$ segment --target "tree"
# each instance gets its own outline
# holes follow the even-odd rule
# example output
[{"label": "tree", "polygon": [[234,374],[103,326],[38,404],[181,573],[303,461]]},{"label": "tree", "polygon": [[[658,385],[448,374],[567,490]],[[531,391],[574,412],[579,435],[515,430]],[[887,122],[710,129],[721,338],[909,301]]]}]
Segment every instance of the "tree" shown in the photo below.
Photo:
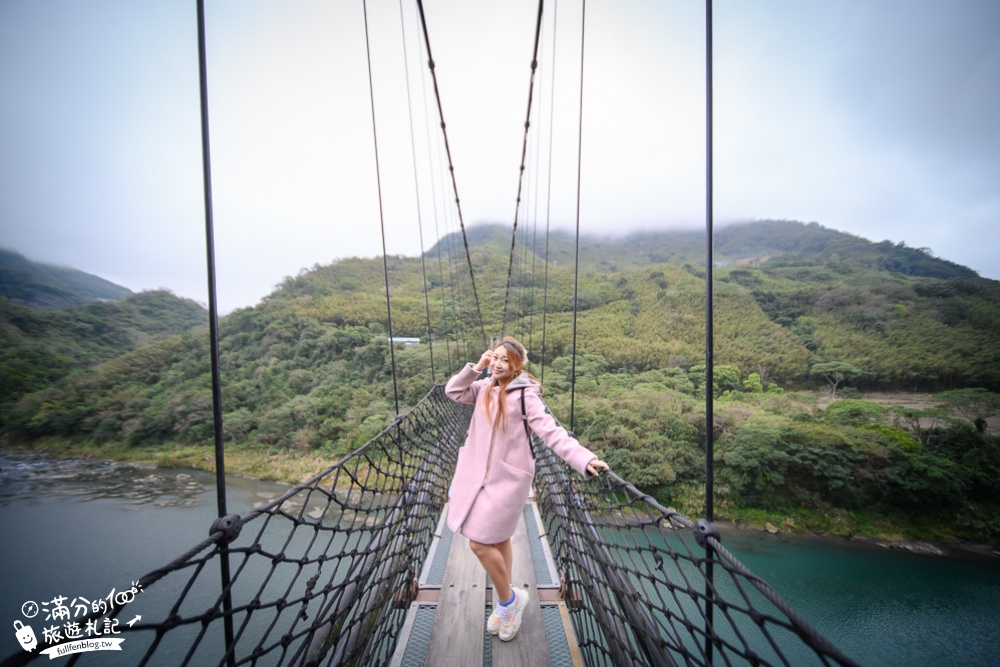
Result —
[{"label": "tree", "polygon": [[984,388],[969,388],[945,391],[938,394],[937,398],[942,401],[952,412],[969,421],[979,433],[985,433],[988,423],[988,418],[993,416],[1000,412],[1000,395],[989,391]]},{"label": "tree", "polygon": [[930,433],[937,429],[947,417],[947,409],[942,406],[930,408],[923,410],[901,406],[891,406],[890,411],[893,425],[906,430],[913,434],[925,446],[928,442]]},{"label": "tree", "polygon": [[[713,366],[713,394],[719,398],[727,392],[738,391],[742,389],[740,369],[735,365],[719,364]],[[707,366],[702,363],[691,367],[688,373],[688,378],[695,387],[704,386]]]},{"label": "tree", "polygon": [[719,471],[721,479],[726,482],[743,502],[764,507],[773,507],[781,504],[783,497],[781,490],[787,483],[786,473],[791,459],[781,446],[781,435],[777,428],[761,425],[746,425],[735,435],[732,446],[723,456],[724,465]]},{"label": "tree", "polygon": [[896,450],[894,454],[888,472],[892,495],[892,502],[904,507],[928,509],[932,508],[949,507],[959,504],[964,495],[966,484],[956,473],[958,466],[953,462],[945,458],[933,455],[912,453]]},{"label": "tree", "polygon": [[828,405],[825,411],[826,420],[829,424],[840,425],[861,426],[867,424],[875,424],[882,423],[888,410],[877,403],[861,400],[838,400]]},{"label": "tree", "polygon": [[750,393],[762,393],[764,389],[763,383],[760,375],[756,372],[751,372],[743,382],[743,391]]},{"label": "tree", "polygon": [[809,372],[810,376],[824,378],[829,386],[831,394],[835,396],[838,388],[841,384],[849,383],[867,374],[863,369],[843,361],[829,361],[825,362],[819,362],[812,365]]},{"label": "tree", "polygon": [[757,367],[756,374],[758,375],[763,391],[767,391],[772,381],[772,376],[771,369],[766,363],[759,363]]}]

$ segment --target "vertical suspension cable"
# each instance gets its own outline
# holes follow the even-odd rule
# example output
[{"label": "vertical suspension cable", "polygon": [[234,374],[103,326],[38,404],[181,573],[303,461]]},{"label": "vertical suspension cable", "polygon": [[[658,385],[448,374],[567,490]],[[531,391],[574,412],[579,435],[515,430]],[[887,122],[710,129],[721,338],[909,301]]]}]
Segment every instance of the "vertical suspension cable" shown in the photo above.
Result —
[{"label": "vertical suspension cable", "polygon": [[[522,328],[522,336],[530,336],[530,314],[532,297],[530,276],[531,232],[531,219],[530,210],[526,207],[522,238],[522,298],[523,304],[521,308]],[[537,195],[530,186],[528,202],[533,204],[534,199]]]},{"label": "vertical suspension cable", "polygon": [[[714,318],[713,279],[714,258],[713,159],[713,10],[712,0],[706,0],[706,221],[706,397],[705,401],[706,419],[705,423],[706,463],[705,504],[706,520],[711,523],[714,519],[714,470],[713,466],[714,434],[714,341],[713,322]],[[714,604],[712,604],[714,584],[714,568],[713,547],[706,540],[706,583],[705,587],[706,613],[705,651],[710,665],[712,660],[714,629]]]},{"label": "vertical suspension cable", "polygon": [[714,371],[714,337],[713,324],[714,304],[713,291],[714,287],[713,274],[714,259],[713,186],[713,86],[712,39],[712,0],[706,0],[706,194],[706,373],[706,519],[713,520],[714,511],[713,492],[713,462],[712,453],[714,438],[714,393],[713,389]]},{"label": "vertical suspension cable", "polygon": [[448,206],[445,211],[448,274],[449,278],[448,284],[451,295],[451,305],[449,327],[454,332],[456,363],[460,364],[462,359],[465,355],[464,347],[466,346],[464,337],[465,329],[464,313],[465,309],[463,292],[457,285],[459,275],[455,257],[457,241],[451,231],[451,221],[452,210]]},{"label": "vertical suspension cable", "polygon": [[446,210],[446,224],[449,230],[447,237],[448,249],[449,285],[452,296],[451,325],[454,331],[457,363],[461,363],[460,359],[469,356],[468,328],[465,317],[466,313],[465,294],[458,284],[460,273],[465,267],[456,267],[456,261],[455,257],[457,244],[457,238],[450,232],[452,221],[452,210],[450,206]]},{"label": "vertical suspension cable", "polygon": [[[530,229],[531,219],[526,207],[524,230],[522,237],[522,262],[521,277],[522,305],[520,309],[522,341],[530,341],[531,304],[532,298],[530,276]],[[534,195],[532,191],[527,201],[533,202]],[[528,342],[524,343],[527,349]]]},{"label": "vertical suspension cable", "polygon": [[470,278],[483,342],[488,341],[482,319],[482,312],[475,282],[474,273],[460,203],[452,158],[447,135],[439,88],[437,82],[434,62],[431,50],[422,0],[417,0],[424,39],[427,48],[428,64],[432,77],[446,153],[448,158],[449,168],[455,199],[456,208],[465,249],[466,257],[470,274]]},{"label": "vertical suspension cable", "polygon": [[[520,246],[518,250],[518,330],[520,334],[517,338],[525,345],[525,349],[531,352],[532,316],[534,297],[533,271],[534,265],[531,259],[531,225],[537,220],[538,198],[538,148],[540,124],[538,118],[540,111],[541,97],[534,107],[534,125],[536,129],[529,139],[527,164],[527,176],[524,201],[524,213],[520,227]],[[539,29],[539,49],[545,44]],[[541,81],[539,77],[539,90],[541,90]]]},{"label": "vertical suspension cable", "polygon": [[[524,275],[526,260],[526,248],[524,231],[527,227],[522,223],[518,227],[517,235],[519,239],[516,251],[516,282],[511,284],[515,290],[513,314],[517,318],[514,322],[515,337],[523,341],[524,327],[525,290]],[[530,199],[530,188],[526,188],[524,198],[526,212]],[[526,218],[526,213],[521,214]]]},{"label": "vertical suspension cable", "polygon": [[[464,282],[460,282],[462,274],[466,267],[457,259],[457,232],[453,232],[454,226],[454,208],[448,204],[445,209],[447,237],[449,284],[452,300],[450,326],[454,332],[457,363],[468,356],[468,325],[466,320],[467,308]],[[447,193],[442,193],[447,202]]]},{"label": "vertical suspension cable", "polygon": [[[535,272],[538,253],[537,242],[538,206],[540,189],[538,184],[540,169],[541,116],[543,109],[543,97],[540,93],[536,119],[536,124],[540,130],[535,132],[535,147],[534,154],[535,160],[534,175],[534,189],[532,221],[531,265],[529,284],[529,291],[530,295],[528,319],[528,342],[526,348],[534,355],[533,341],[535,308],[536,300],[536,289]],[[544,89],[544,66],[539,79],[540,91]],[[541,42],[544,44],[544,34]]]},{"label": "vertical suspension cable", "polygon": [[503,316],[501,330],[501,336],[506,332],[509,299],[511,284],[520,209],[530,126],[535,74],[538,66],[538,52],[544,4],[544,0],[539,0],[532,60],[527,107],[524,128],[525,128],[523,141],[514,219],[508,268],[507,280],[503,305]]},{"label": "vertical suspension cable", "polygon": [[380,219],[387,313],[388,334],[392,374],[394,403],[396,416],[400,414],[393,339],[394,340],[392,319],[385,232],[379,161],[379,156],[371,65],[367,8],[367,0],[363,0],[363,8],[366,43],[366,50],[374,147],[376,174]]},{"label": "vertical suspension cable", "polygon": [[[448,292],[444,275],[444,249],[446,245],[446,241],[440,232],[438,203],[437,196],[439,192],[435,176],[437,170],[434,160],[434,153],[430,150],[433,144],[436,148],[436,152],[438,157],[437,164],[441,165],[440,150],[440,141],[432,142],[432,134],[430,128],[430,114],[426,113],[427,105],[426,77],[421,76],[421,86],[423,106],[425,113],[425,132],[428,149],[428,162],[430,167],[431,187],[437,253],[438,275],[440,283],[441,309],[441,322],[439,329],[447,323],[447,300]],[[442,332],[445,344],[447,374],[450,376],[454,371],[452,357],[452,343],[449,329]],[[417,39],[421,63],[424,59],[424,41]],[[417,11],[415,20],[419,22],[419,9],[414,5]],[[449,275],[451,275],[450,258],[449,256]]]},{"label": "vertical suspension cable", "polygon": [[414,129],[413,124],[413,112],[410,89],[404,19],[402,0],[399,0],[399,9],[401,33],[403,52],[403,63],[406,85],[412,161],[414,172],[414,180],[421,264],[425,305],[425,311],[432,380],[432,384],[436,384],[436,378],[433,349],[433,333],[431,328],[430,309],[424,246],[420,200],[420,191],[418,175]]},{"label": "vertical suspension cable", "polygon": [[542,320],[542,352],[540,357],[541,365],[540,379],[544,385],[545,356],[547,352],[546,343],[547,307],[550,231],[552,163],[554,126],[555,74],[557,35],[557,20],[558,0],[554,0],[553,10],[552,70],[550,96],[548,156],[547,179],[545,241]]},{"label": "vertical suspension cable", "polygon": [[[441,277],[442,307],[442,323],[447,329],[446,341],[451,341],[454,336],[453,344],[455,355],[454,362],[451,356],[451,347],[449,347],[449,365],[450,373],[454,372],[453,363],[457,363],[459,358],[459,342],[456,334],[453,330],[449,313],[455,313],[456,299],[454,284],[454,270],[453,266],[450,231],[448,230],[447,211],[445,211],[445,236],[441,237],[438,243],[439,251],[438,257],[439,263],[439,269],[442,273]],[[448,281],[444,280],[442,261],[446,251]],[[450,293],[450,311],[447,298]]]},{"label": "vertical suspension cable", "polygon": [[[196,0],[198,41],[200,112],[201,127],[207,268],[212,393],[217,507],[218,517],[225,517],[228,513],[225,474],[220,362],[214,238],[214,223],[211,169],[207,77],[207,55],[204,0]],[[231,577],[228,544],[221,541],[218,545],[220,557],[220,575],[223,598],[224,634],[228,664],[235,664],[234,649],[234,631],[232,615]]]},{"label": "vertical suspension cable", "polygon": [[574,279],[572,342],[570,425],[570,431],[574,430],[576,362],[577,349],[578,308],[579,247],[580,243],[580,213],[582,158],[583,99],[584,89],[584,56],[586,0],[583,0],[581,14],[580,86],[579,95],[578,146],[577,194],[576,199],[576,229]]}]

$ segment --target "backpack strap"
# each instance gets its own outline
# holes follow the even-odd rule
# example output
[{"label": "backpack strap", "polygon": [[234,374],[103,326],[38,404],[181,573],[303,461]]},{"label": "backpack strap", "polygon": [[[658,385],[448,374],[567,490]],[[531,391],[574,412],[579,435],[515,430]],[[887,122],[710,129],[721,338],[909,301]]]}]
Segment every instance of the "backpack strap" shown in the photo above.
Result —
[{"label": "backpack strap", "polygon": [[530,451],[533,459],[535,458],[533,442],[530,429],[528,425],[528,418],[526,413],[525,398],[525,387],[520,387],[520,402],[522,414],[522,421],[528,441]]}]

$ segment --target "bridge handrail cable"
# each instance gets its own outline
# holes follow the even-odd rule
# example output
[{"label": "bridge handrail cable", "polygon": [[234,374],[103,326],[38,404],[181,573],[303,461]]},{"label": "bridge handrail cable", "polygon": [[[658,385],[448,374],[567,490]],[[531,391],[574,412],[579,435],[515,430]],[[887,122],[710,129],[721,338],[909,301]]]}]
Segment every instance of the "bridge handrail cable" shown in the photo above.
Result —
[{"label": "bridge handrail cable", "polygon": [[[694,521],[660,503],[610,470],[602,474],[599,481],[578,482],[563,461],[536,441],[536,496],[557,565],[564,578],[565,596],[587,665],[666,664],[704,665],[715,664],[706,642],[724,663],[844,665],[856,664],[803,619],[762,579],[755,575],[723,546],[713,525],[703,520]],[[720,610],[722,617],[709,618],[708,609]]]}]

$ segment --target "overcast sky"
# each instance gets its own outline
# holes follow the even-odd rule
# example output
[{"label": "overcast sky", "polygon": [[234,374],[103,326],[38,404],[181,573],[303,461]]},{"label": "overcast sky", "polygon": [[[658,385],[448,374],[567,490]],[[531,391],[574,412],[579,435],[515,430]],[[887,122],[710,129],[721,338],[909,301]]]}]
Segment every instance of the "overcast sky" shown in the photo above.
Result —
[{"label": "overcast sky", "polygon": [[[1000,280],[996,230],[1000,215],[1000,2],[989,0],[717,0],[714,4],[714,202],[716,223],[767,217],[812,221],[876,241],[902,241]],[[364,12],[361,0],[207,0],[208,84],[218,292],[221,313],[255,304],[288,275],[347,256],[380,256],[384,220],[388,253],[419,254],[421,222],[424,248],[458,225],[414,1],[369,0],[367,9],[376,133],[372,121]],[[74,266],[137,291],[165,287],[182,296],[207,301],[195,0],[1,0],[0,5],[0,245],[39,261]],[[580,224],[584,233],[705,226],[705,8],[695,0],[589,0],[584,35]],[[514,222],[538,3],[531,1],[425,0],[426,17],[465,224]],[[581,1],[546,2],[520,222],[570,229],[575,226],[581,59]]]}]

